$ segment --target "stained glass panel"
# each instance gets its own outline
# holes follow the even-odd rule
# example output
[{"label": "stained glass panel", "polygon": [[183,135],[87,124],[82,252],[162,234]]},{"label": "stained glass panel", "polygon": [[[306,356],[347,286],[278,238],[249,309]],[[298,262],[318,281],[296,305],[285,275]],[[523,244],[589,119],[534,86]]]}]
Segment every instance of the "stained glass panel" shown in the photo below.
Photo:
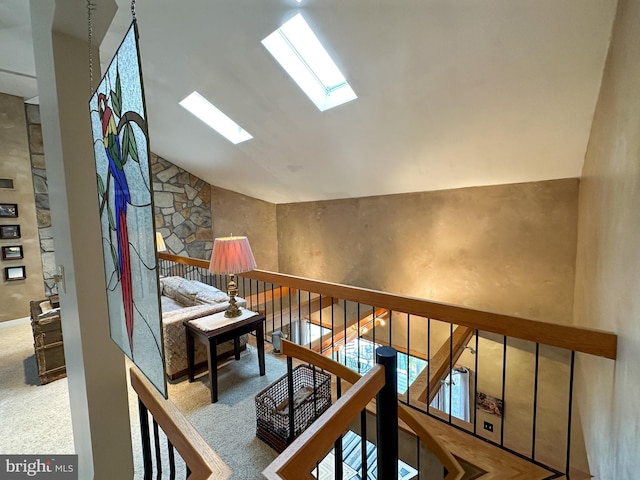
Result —
[{"label": "stained glass panel", "polygon": [[133,22],[90,102],[90,106],[98,189],[98,201],[101,223],[111,338],[158,389],[166,397],[161,320],[155,241],[152,190],[150,180],[149,147],[145,105],[135,22]]}]

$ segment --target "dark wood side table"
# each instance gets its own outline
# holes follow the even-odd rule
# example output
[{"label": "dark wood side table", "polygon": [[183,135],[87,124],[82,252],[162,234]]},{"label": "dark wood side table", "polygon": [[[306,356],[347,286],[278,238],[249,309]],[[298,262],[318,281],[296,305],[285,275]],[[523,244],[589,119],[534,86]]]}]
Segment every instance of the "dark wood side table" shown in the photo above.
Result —
[{"label": "dark wood side table", "polygon": [[217,345],[230,340],[234,340],[234,351],[236,360],[240,360],[239,336],[255,331],[258,351],[258,359],[260,376],[265,376],[264,331],[264,316],[248,310],[242,309],[242,313],[239,317],[231,318],[226,318],[223,312],[183,322],[186,330],[188,374],[189,382],[194,382],[195,343],[196,339],[208,347],[207,351],[209,374],[211,389],[211,402],[215,403],[218,399],[217,374]]}]

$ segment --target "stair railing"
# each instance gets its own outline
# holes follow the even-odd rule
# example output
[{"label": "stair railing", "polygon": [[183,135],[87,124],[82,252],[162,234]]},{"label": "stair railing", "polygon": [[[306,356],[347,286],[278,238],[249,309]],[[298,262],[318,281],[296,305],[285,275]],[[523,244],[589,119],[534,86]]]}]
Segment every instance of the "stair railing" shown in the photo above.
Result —
[{"label": "stair railing", "polygon": [[[447,472],[443,480],[459,480],[465,472],[457,461],[424,427],[416,414],[406,407],[397,403],[395,392],[395,353],[388,347],[379,350],[379,361],[363,376],[324,356],[288,341],[282,340],[282,354],[286,355],[290,373],[292,359],[313,365],[335,376],[339,399],[296,439],[263,471],[263,475],[269,480],[311,480],[315,478],[311,472],[333,447],[340,453],[340,439],[353,420],[359,416],[364,423],[367,407],[375,396],[378,410],[376,417],[378,436],[378,478],[397,479],[398,443],[397,435],[398,419],[404,421],[440,461]],[[335,454],[335,478],[342,478],[342,454]],[[398,417],[383,414],[392,410],[392,406],[398,406]],[[353,385],[342,395],[341,380]],[[363,443],[366,438],[366,430],[362,433]],[[367,479],[366,471],[360,475]],[[362,462],[366,469],[366,458]],[[393,362],[388,361],[393,355]]]},{"label": "stair railing", "polygon": [[[397,350],[403,366],[398,377],[406,390],[398,396],[404,405],[556,473],[569,474],[571,467],[574,371],[577,354],[593,355],[615,360],[617,353],[617,336],[612,333],[488,312],[410,297],[261,270],[255,270],[241,275],[237,281],[241,296],[247,299],[248,308],[265,314],[265,331],[268,339],[271,332],[279,330],[293,340],[309,349],[336,360],[363,374],[373,365],[372,349],[379,345],[388,345]],[[226,277],[209,274],[207,261],[159,253],[161,274],[183,276],[225,289]],[[461,364],[470,370],[469,419],[461,420],[452,413],[453,374]],[[444,406],[434,398],[441,392],[448,393]],[[514,372],[521,372],[523,377],[514,382]],[[526,393],[526,401],[513,398]]]},{"label": "stair railing", "polygon": [[[186,474],[186,480],[226,480],[231,478],[231,470],[206,442],[173,403],[161,396],[157,389],[133,366],[130,370],[130,377],[131,385],[137,394],[139,402],[140,421],[143,455],[144,479],[151,480],[154,476],[154,468],[157,478],[162,478],[163,470],[169,474],[170,478],[176,478],[176,462],[175,455],[176,451],[185,464]],[[166,437],[166,455],[161,455],[163,439],[160,433],[160,429]],[[150,416],[153,424],[153,440],[149,429]]]}]

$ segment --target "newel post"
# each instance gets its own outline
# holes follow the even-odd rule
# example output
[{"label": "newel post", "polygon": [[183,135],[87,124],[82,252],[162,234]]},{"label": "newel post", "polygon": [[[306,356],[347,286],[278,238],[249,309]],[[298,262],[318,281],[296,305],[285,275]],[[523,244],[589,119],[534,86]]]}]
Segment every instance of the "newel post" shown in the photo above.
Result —
[{"label": "newel post", "polygon": [[398,480],[398,415],[397,392],[397,351],[391,347],[383,346],[376,349],[376,361],[385,367],[385,385],[376,396],[377,450],[377,456],[378,478],[382,480]]}]

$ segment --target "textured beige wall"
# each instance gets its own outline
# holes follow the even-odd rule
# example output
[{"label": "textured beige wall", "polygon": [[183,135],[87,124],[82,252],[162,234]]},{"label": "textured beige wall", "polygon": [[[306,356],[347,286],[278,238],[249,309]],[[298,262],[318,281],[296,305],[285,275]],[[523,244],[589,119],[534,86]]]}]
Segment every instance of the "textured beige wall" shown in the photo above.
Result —
[{"label": "textured beige wall", "polygon": [[247,235],[259,269],[278,271],[278,248],[276,214],[276,208],[275,204],[267,202],[221,188],[212,186],[211,197],[214,238],[232,235]]},{"label": "textured beige wall", "polygon": [[640,438],[640,415],[637,408],[640,395],[640,289],[640,82],[640,0],[620,0],[610,50],[595,116],[580,189],[578,246],[577,251],[575,305],[575,321],[577,325],[614,331],[620,336],[617,362],[596,358],[579,357],[576,396],[579,402],[591,472],[598,479],[638,479],[640,468],[638,445]]},{"label": "textured beige wall", "polygon": [[[15,190],[0,190],[0,203],[18,203],[19,218],[0,218],[0,225],[20,224],[21,238],[13,240],[0,240],[0,246],[23,245],[24,260],[0,261],[0,321],[4,321],[29,316],[29,301],[44,298],[43,278],[36,218],[33,187],[24,102],[22,98],[0,93],[0,178],[13,178]],[[11,266],[25,266],[27,278],[23,280],[6,282],[4,278],[4,269]],[[39,129],[31,132],[34,144],[42,149],[42,138]]]},{"label": "textured beige wall", "polygon": [[576,235],[578,179],[562,180],[365,198],[277,205],[280,272],[424,298],[559,323],[570,323],[572,316]]}]

